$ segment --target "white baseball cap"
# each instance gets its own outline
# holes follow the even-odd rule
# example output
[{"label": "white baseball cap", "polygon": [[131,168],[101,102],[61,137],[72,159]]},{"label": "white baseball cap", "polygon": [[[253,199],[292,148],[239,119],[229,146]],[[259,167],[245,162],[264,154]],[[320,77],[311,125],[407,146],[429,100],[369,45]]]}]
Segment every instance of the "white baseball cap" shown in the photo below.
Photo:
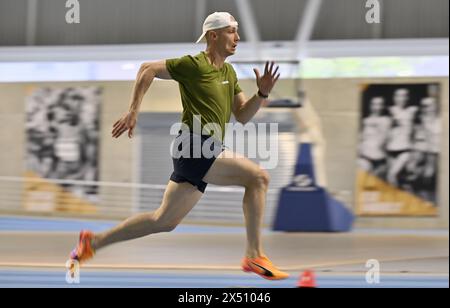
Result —
[{"label": "white baseball cap", "polygon": [[224,28],[229,26],[233,26],[237,27],[238,26],[238,22],[234,20],[233,16],[230,13],[226,12],[215,12],[211,14],[205,19],[205,20],[203,24],[203,30],[202,34],[196,42],[197,43],[206,41],[205,34],[206,36],[207,31]]}]

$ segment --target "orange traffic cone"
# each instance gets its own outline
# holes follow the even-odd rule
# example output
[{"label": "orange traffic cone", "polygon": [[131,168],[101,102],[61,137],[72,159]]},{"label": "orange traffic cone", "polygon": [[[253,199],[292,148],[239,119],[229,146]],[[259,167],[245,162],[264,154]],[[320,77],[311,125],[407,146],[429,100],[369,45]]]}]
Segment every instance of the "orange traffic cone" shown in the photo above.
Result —
[{"label": "orange traffic cone", "polygon": [[297,287],[300,288],[315,288],[317,287],[315,279],[315,275],[314,275],[313,271],[309,270],[305,270],[301,275],[299,279]]}]

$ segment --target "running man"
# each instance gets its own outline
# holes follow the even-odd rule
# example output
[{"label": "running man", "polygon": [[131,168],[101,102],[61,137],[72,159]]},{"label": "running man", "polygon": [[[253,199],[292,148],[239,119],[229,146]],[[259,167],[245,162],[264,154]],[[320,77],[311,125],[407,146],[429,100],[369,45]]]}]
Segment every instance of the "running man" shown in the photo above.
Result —
[{"label": "running man", "polygon": [[[207,41],[206,50],[196,55],[141,64],[134,87],[129,111],[113,125],[112,137],[117,138],[127,131],[129,139],[133,136],[140,104],[144,95],[155,78],[166,79],[173,79],[178,82],[182,100],[183,110],[182,123],[191,130],[187,133],[181,131],[174,141],[199,140],[203,146],[209,136],[192,132],[196,120],[200,115],[202,127],[210,123],[216,123],[220,126],[221,134],[213,136],[223,141],[225,126],[229,121],[232,112],[238,122],[247,123],[265,102],[279,77],[278,68],[274,69],[274,63],[266,63],[263,76],[254,68],[258,92],[248,100],[242,92],[233,67],[224,60],[234,54],[239,41],[238,24],[232,15],[226,12],[215,12],[206,18],[203,25],[203,32],[197,43]],[[249,159],[225,149],[214,142],[210,148],[216,154],[211,158],[203,155],[199,158],[173,158],[174,170],[169,181],[160,207],[155,212],[139,214],[128,219],[116,227],[103,233],[95,234],[89,231],[81,231],[78,245],[71,254],[71,258],[82,263],[93,257],[95,252],[108,245],[119,242],[138,238],[156,233],[172,231],[192,209],[202,196],[208,183],[222,186],[235,185],[244,187],[243,210],[245,218],[247,235],[247,247],[241,266],[243,271],[255,273],[269,280],[278,280],[287,278],[288,274],[277,269],[264,253],[261,241],[261,230],[269,180],[269,174]],[[191,153],[194,141],[189,143]]]},{"label": "running man", "polygon": [[391,124],[390,118],[384,114],[385,106],[385,102],[383,97],[373,97],[370,102],[370,113],[363,121],[359,149],[359,163],[362,169],[379,177],[384,179],[384,176],[387,163],[385,148]]},{"label": "running man", "polygon": [[387,178],[389,183],[394,186],[399,186],[399,175],[404,169],[410,157],[410,153],[412,148],[412,137],[414,125],[414,120],[418,107],[409,105],[410,96],[408,88],[400,88],[395,90],[393,97],[394,105],[389,108],[389,110],[393,120],[393,124],[391,129],[386,147],[389,155],[388,168],[388,173]]},{"label": "running man", "polygon": [[420,103],[420,113],[417,117],[417,122],[414,128],[413,147],[411,154],[411,158],[406,167],[408,176],[408,181],[411,185],[412,192],[417,194],[425,200],[435,203],[435,194],[438,169],[438,159],[440,147],[441,123],[439,117],[438,102],[435,97],[423,97]]}]

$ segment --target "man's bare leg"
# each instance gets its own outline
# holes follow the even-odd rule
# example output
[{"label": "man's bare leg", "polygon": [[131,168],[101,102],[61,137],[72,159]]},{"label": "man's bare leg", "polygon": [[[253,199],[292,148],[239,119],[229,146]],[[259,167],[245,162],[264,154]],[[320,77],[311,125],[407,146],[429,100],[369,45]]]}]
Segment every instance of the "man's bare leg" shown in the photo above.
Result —
[{"label": "man's bare leg", "polygon": [[410,158],[410,152],[404,152],[397,157],[395,158],[391,158],[390,161],[389,168],[387,176],[387,179],[390,184],[394,186],[398,186],[398,176],[405,166]]},{"label": "man's bare leg", "polygon": [[243,209],[246,222],[246,227],[248,242],[246,252],[246,256],[253,258],[264,255],[262,247],[261,236],[261,231],[263,220],[267,188],[268,183],[263,182],[262,185],[246,188],[243,200]]},{"label": "man's bare leg", "polygon": [[226,186],[229,185],[236,185],[245,187],[245,194],[243,200],[243,209],[246,222],[247,242],[246,256],[250,258],[256,258],[264,255],[261,240],[261,231],[267,192],[269,181],[269,176],[267,172],[263,170],[255,163],[241,155],[228,151],[223,151],[217,158],[203,180],[207,183]]},{"label": "man's bare leg", "polygon": [[279,280],[288,278],[289,274],[279,270],[273,264],[265,255],[262,248],[261,237],[261,232],[266,196],[270,179],[268,173],[260,168],[257,164],[242,156],[229,151],[223,151],[217,158],[203,180],[207,183],[222,185],[237,185],[245,187],[245,194],[243,200],[243,208],[246,222],[247,236],[247,243],[246,256],[242,261],[241,266],[243,271],[256,273],[266,279],[271,280]]},{"label": "man's bare leg", "polygon": [[119,225],[112,229],[103,233],[97,234],[94,238],[92,245],[96,251],[106,246],[119,242],[138,238],[152,234],[162,232],[169,232],[173,230],[191,210],[201,198],[203,194],[194,186],[189,183],[177,183],[169,180],[160,208],[153,212],[140,214],[129,218]]}]

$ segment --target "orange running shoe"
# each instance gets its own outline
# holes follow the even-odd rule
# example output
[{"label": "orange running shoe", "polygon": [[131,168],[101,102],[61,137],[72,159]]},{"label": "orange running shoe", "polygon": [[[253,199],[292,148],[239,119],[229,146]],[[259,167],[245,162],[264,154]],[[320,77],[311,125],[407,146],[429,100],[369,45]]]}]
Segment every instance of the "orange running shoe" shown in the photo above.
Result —
[{"label": "orange running shoe", "polygon": [[73,260],[77,260],[80,264],[85,262],[93,257],[95,253],[94,249],[92,247],[92,241],[94,237],[94,234],[90,231],[83,230],[82,232],[81,230],[79,237],[79,241],[77,247],[71,252],[70,257]]},{"label": "orange running shoe", "polygon": [[289,274],[281,271],[275,267],[271,261],[265,256],[260,257],[251,259],[252,258],[245,257],[242,262],[242,270],[245,272],[252,272],[257,274],[266,279],[271,280],[278,280],[287,279],[289,276]]}]

